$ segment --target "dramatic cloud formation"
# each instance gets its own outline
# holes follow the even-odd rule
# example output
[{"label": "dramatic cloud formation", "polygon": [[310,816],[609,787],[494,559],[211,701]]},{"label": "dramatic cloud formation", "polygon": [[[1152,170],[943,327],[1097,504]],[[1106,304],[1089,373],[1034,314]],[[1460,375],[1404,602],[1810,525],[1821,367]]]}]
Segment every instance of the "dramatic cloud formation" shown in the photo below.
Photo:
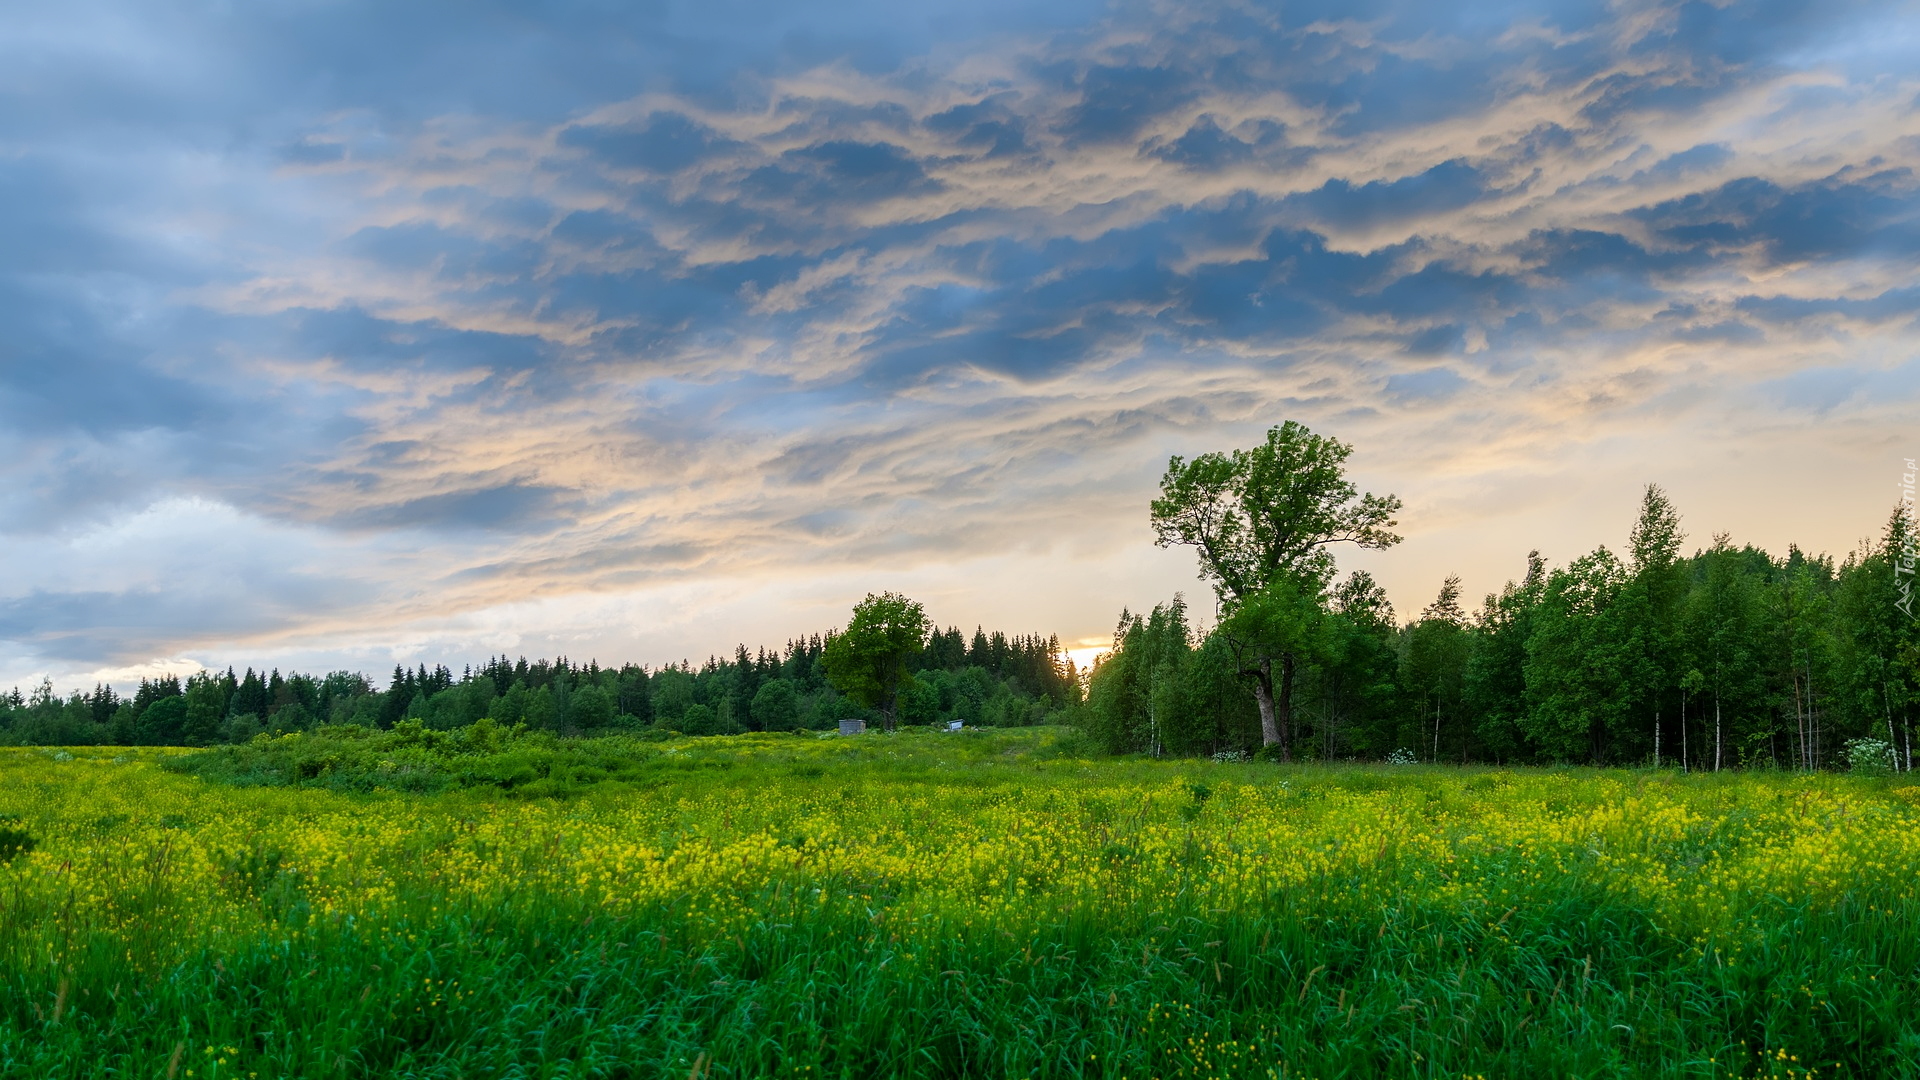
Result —
[{"label": "dramatic cloud formation", "polygon": [[100,672],[160,660],[380,664],[541,650],[654,662],[823,626],[868,588],[908,587],[945,620],[1096,636],[1118,608],[1197,588],[1185,557],[1151,550],[1143,508],[1168,454],[1240,445],[1287,417],[1354,441],[1362,482],[1407,498],[1406,546],[1366,561],[1413,611],[1451,569],[1490,590],[1536,545],[1558,560],[1620,537],[1641,482],[1666,483],[1696,531],[1842,551],[1884,517],[1916,404],[1920,19],[1898,4],[1249,4],[828,6],[716,3],[636,9],[580,2],[548,6],[43,4],[10,15],[0,34],[0,311],[10,332],[0,344],[0,675]]}]

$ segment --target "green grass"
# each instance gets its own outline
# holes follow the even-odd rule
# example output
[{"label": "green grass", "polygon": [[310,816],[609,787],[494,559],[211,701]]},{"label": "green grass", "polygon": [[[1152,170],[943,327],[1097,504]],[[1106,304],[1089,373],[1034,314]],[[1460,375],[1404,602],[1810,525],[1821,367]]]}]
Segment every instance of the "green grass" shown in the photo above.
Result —
[{"label": "green grass", "polygon": [[[1920,1076],[1920,788],[1835,777],[1084,761],[1070,732],[1044,730],[827,739],[778,736],[436,750],[434,761],[396,766],[391,745],[302,777],[294,750],[195,757],[169,751],[0,753],[0,826],[28,837],[0,866],[0,1076],[280,1077],[757,1076]],[[536,778],[501,786],[473,761],[520,754]]]}]

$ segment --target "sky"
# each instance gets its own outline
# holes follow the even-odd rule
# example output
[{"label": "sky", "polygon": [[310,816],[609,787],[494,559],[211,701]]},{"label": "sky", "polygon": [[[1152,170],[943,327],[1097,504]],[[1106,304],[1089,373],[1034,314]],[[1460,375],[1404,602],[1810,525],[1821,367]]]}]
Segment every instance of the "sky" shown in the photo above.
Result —
[{"label": "sky", "polygon": [[433,2],[24,0],[0,17],[0,680],[71,687],[228,665],[383,673],[396,663],[475,663],[497,653],[659,664],[826,630],[868,591],[906,591],[939,623],[1054,634],[1076,649],[1110,638],[1117,615],[1186,594],[1205,622],[1213,601],[1189,551],[1155,549],[1146,511],[1169,457],[1251,445],[1289,418],[1351,444],[1354,482],[1404,500],[1397,548],[1339,556],[1380,579],[1405,619],[1457,572],[1470,598],[1498,589],[1537,547],[1554,565],[1624,539],[1646,483],[1672,494],[1694,547],[1721,532],[1783,554],[1790,543],[1843,558],[1892,512],[1904,459],[1920,454],[1920,10],[1910,3],[950,2]]}]

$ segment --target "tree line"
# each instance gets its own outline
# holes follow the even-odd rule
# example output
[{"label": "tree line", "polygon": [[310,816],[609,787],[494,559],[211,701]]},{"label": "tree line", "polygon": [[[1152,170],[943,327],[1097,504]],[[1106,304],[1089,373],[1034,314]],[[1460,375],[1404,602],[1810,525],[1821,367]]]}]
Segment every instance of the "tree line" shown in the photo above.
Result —
[{"label": "tree line", "polygon": [[1914,708],[1920,704],[1920,628],[1911,611],[1917,537],[1909,501],[1897,506],[1881,534],[1838,561],[1791,548],[1783,558],[1719,535],[1687,554],[1679,512],[1658,485],[1649,485],[1620,554],[1604,546],[1555,568],[1533,551],[1521,575],[1469,613],[1452,576],[1417,617],[1401,623],[1383,589],[1364,571],[1337,577],[1333,553],[1341,544],[1380,550],[1397,545],[1398,497],[1359,492],[1344,474],[1351,446],[1288,421],[1253,448],[1171,459],[1149,513],[1159,545],[1191,547],[1216,596],[1212,626],[1200,631],[1183,596],[1143,613],[1122,611],[1110,651],[1083,680],[1052,637],[935,629],[918,603],[894,593],[866,596],[843,629],[787,641],[786,647],[660,667],[499,658],[465,669],[396,666],[383,690],[361,673],[211,672],[144,680],[129,698],[104,685],[60,697],[46,681],[30,695],[0,694],[0,742],[19,744],[207,745],[326,725],[453,730],[483,719],[563,734],[638,732],[720,735],[757,731],[832,730],[845,721],[1006,726],[1070,721],[1110,752],[1448,762],[1646,764],[1686,767],[1911,768]]},{"label": "tree line", "polygon": [[899,658],[900,677],[878,698],[852,669],[835,674],[831,656],[859,640],[859,608],[848,631],[797,637],[780,649],[738,647],[731,658],[711,657],[703,664],[602,667],[596,662],[498,657],[455,674],[448,666],[396,666],[382,689],[363,673],[338,671],[323,676],[248,669],[143,679],[128,697],[105,684],[60,696],[48,680],[25,696],[18,688],[0,695],[0,743],[18,745],[213,745],[335,724],[388,730],[409,719],[435,730],[454,730],[482,719],[568,735],[651,732],[714,735],[761,731],[832,730],[844,719],[880,722],[888,716],[902,723],[1017,726],[1049,722],[1080,701],[1080,681],[1055,637],[933,628],[921,624],[916,645]]},{"label": "tree line", "polygon": [[1920,703],[1920,628],[1905,605],[1916,540],[1910,507],[1898,505],[1879,536],[1838,561],[1792,548],[1781,558],[1722,535],[1686,554],[1680,515],[1658,485],[1649,485],[1621,553],[1603,546],[1558,568],[1531,552],[1522,574],[1469,613],[1462,605],[1459,578],[1450,576],[1418,617],[1400,623],[1383,590],[1363,571],[1335,580],[1331,546],[1390,547],[1399,503],[1393,496],[1359,495],[1342,474],[1349,447],[1288,423],[1253,450],[1173,459],[1151,512],[1162,543],[1194,547],[1218,600],[1216,624],[1199,633],[1181,596],[1144,614],[1122,611],[1110,652],[1092,670],[1083,722],[1109,751],[1505,763],[1657,764],[1689,768],[1911,766],[1914,707]]}]

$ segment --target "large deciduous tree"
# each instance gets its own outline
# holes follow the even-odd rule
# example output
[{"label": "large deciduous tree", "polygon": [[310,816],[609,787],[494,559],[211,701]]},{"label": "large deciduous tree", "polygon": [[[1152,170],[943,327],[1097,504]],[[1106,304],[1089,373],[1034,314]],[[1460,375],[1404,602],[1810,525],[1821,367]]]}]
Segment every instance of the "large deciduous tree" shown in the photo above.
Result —
[{"label": "large deciduous tree", "polygon": [[921,604],[894,592],[870,594],[854,608],[847,629],[827,642],[822,658],[828,680],[840,693],[867,708],[876,708],[883,714],[885,731],[894,730],[898,694],[911,676],[909,661],[924,649],[932,628]]},{"label": "large deciduous tree", "polygon": [[1387,548],[1401,539],[1391,531],[1401,504],[1396,496],[1361,495],[1344,474],[1351,446],[1290,421],[1269,430],[1265,443],[1250,449],[1202,454],[1190,461],[1172,456],[1150,513],[1159,546],[1194,546],[1203,577],[1213,582],[1222,606],[1221,630],[1240,644],[1246,674],[1253,678],[1261,715],[1263,741],[1287,760],[1294,668],[1312,635],[1312,618],[1324,609],[1324,592],[1334,570],[1329,547],[1344,542],[1367,548]]}]

